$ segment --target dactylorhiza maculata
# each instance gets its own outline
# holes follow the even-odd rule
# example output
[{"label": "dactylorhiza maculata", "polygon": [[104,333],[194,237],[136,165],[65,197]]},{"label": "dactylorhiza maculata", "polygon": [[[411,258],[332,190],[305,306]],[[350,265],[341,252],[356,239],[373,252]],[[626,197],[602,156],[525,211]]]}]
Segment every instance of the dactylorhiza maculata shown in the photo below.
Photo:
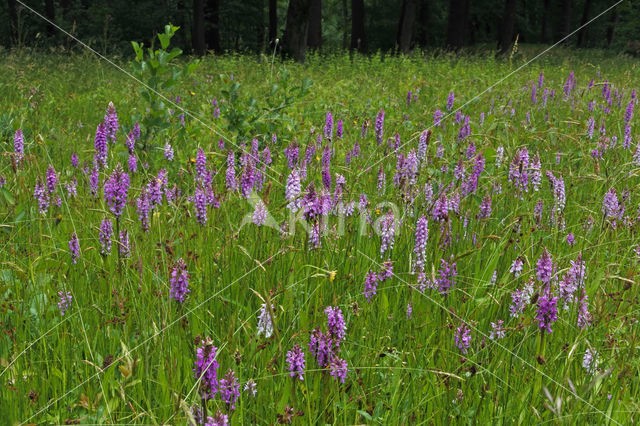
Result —
[{"label": "dactylorhiza maculata", "polygon": [[105,183],[104,190],[104,198],[110,209],[118,219],[123,212],[126,205],[130,182],[129,175],[123,171],[122,167],[119,162]]},{"label": "dactylorhiza maculata", "polygon": [[258,318],[257,333],[259,337],[262,333],[267,339],[272,336],[273,330],[273,324],[270,312],[266,304],[262,304]]},{"label": "dactylorhiza maculata", "polygon": [[553,267],[553,263],[551,257],[545,248],[541,256],[538,260],[536,266],[536,276],[539,281],[546,285],[550,284],[552,276]]},{"label": "dactylorhiza maculata", "polygon": [[105,217],[101,223],[99,230],[99,240],[101,244],[101,255],[105,256],[111,253],[112,240],[113,234],[113,229],[111,220],[109,218]]},{"label": "dactylorhiza maculata", "polygon": [[213,344],[211,340],[208,338],[196,349],[196,355],[195,366],[193,370],[196,380],[200,380],[200,384],[199,388],[201,398],[205,400],[212,399],[214,398],[219,389],[219,383],[217,375],[219,364],[216,358],[218,349]]},{"label": "dactylorhiza maculata", "polygon": [[97,167],[101,169],[105,167],[107,163],[108,150],[107,141],[108,136],[106,127],[104,123],[100,123],[97,127],[95,136],[94,141],[95,154],[94,155],[94,161]]},{"label": "dactylorhiza maculata", "polygon": [[22,130],[18,128],[14,135],[14,152],[16,165],[19,165],[24,156],[24,140]]},{"label": "dactylorhiza maculata", "polygon": [[381,244],[380,251],[382,257],[388,249],[392,250],[394,245],[395,235],[395,218],[393,212],[389,211],[388,213],[383,216],[380,220],[380,226]]},{"label": "dactylorhiza maculata", "polygon": [[547,288],[543,289],[542,294],[538,300],[537,319],[539,328],[546,331],[548,333],[552,333],[552,324],[558,319],[557,314],[557,305],[558,297],[552,295],[548,285]]},{"label": "dactylorhiza maculata", "polygon": [[130,257],[131,249],[129,238],[129,232],[125,229],[121,229],[119,236],[118,246],[119,254],[124,258]]},{"label": "dactylorhiza maculata", "polygon": [[69,247],[73,264],[76,264],[80,256],[80,247],[78,238],[76,233],[74,232],[73,232],[69,241]]},{"label": "dactylorhiza maculata", "polygon": [[110,102],[107,109],[104,117],[104,121],[108,138],[110,139],[112,143],[116,143],[117,132],[119,128],[118,117],[113,102]]},{"label": "dactylorhiza maculata", "polygon": [[170,284],[170,297],[180,303],[184,302],[186,296],[190,291],[188,287],[189,285],[189,273],[186,268],[186,264],[182,258],[179,258],[171,273]]},{"label": "dactylorhiza maculata", "polygon": [[436,286],[441,295],[447,296],[450,292],[455,286],[455,279],[458,274],[457,271],[456,264],[453,260],[453,254],[448,262],[444,259],[441,259],[441,266],[438,273],[438,277],[436,279]]},{"label": "dactylorhiza maculata", "polygon": [[286,359],[289,365],[289,372],[290,377],[296,377],[300,379],[300,380],[304,380],[305,364],[305,360],[304,353],[300,346],[296,343],[292,350],[288,351],[286,355]]},{"label": "dactylorhiza maculata", "polygon": [[258,226],[261,226],[265,224],[267,220],[267,210],[265,205],[263,201],[259,199],[256,203],[254,208],[253,219],[253,223]]},{"label": "dactylorhiza maculata", "polygon": [[421,216],[417,221],[415,237],[415,243],[414,252],[415,256],[414,271],[424,271],[426,258],[426,245],[428,237],[428,221],[425,216]]},{"label": "dactylorhiza maculata", "polygon": [[59,299],[58,304],[58,308],[61,314],[61,316],[64,316],[67,311],[71,308],[71,304],[73,299],[71,292],[67,291],[59,291],[58,293]]},{"label": "dactylorhiza maculata", "polygon": [[378,145],[381,145],[383,141],[385,112],[381,109],[378,113],[375,124],[375,132],[376,138]]},{"label": "dactylorhiza maculata", "polygon": [[233,370],[229,369],[222,379],[219,380],[219,390],[220,396],[223,402],[227,405],[227,409],[231,411],[237,409],[235,404],[240,395],[240,385],[237,379]]},{"label": "dactylorhiza maculata", "polygon": [[456,330],[454,337],[455,344],[462,353],[462,354],[466,354],[470,346],[471,340],[471,330],[467,325],[463,323]]}]

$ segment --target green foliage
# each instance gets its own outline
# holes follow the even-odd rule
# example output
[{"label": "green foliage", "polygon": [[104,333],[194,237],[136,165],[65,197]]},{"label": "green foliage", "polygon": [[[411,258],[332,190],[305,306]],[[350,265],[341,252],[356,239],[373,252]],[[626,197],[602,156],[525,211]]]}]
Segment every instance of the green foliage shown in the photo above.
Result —
[{"label": "green foliage", "polygon": [[199,64],[199,60],[192,60],[179,69],[174,60],[182,54],[182,50],[176,47],[169,50],[171,39],[179,28],[170,24],[165,26],[164,32],[157,35],[161,45],[160,49],[148,48],[145,56],[144,45],[134,41],[131,42],[136,56],[131,65],[133,69],[133,75],[145,85],[137,88],[138,92],[147,103],[147,113],[143,115],[136,114],[132,117],[135,121],[139,120],[142,124],[147,133],[144,138],[144,147],[147,140],[157,134],[165,132],[170,126],[171,112],[169,106],[169,100],[179,82],[190,75]]}]

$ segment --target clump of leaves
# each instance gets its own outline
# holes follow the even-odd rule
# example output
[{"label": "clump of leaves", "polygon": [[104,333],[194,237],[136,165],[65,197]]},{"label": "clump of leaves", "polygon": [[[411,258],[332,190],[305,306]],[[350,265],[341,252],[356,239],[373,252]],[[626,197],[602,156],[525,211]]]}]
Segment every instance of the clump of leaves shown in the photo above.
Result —
[{"label": "clump of leaves", "polygon": [[166,99],[171,99],[172,91],[182,80],[193,72],[199,64],[198,60],[191,61],[180,68],[176,63],[175,59],[183,53],[181,49],[174,47],[170,50],[169,49],[171,39],[180,27],[169,24],[164,27],[164,32],[157,35],[160,42],[160,49],[154,49],[153,44],[145,53],[143,44],[131,41],[136,57],[132,62],[133,74],[136,78],[144,83],[145,87],[139,87],[138,91],[147,103],[147,113],[141,117],[137,116],[133,117],[133,121],[140,121],[145,132],[143,139],[142,137],[143,148],[146,148],[147,143],[153,136],[167,131],[170,126],[170,120],[171,112]]}]

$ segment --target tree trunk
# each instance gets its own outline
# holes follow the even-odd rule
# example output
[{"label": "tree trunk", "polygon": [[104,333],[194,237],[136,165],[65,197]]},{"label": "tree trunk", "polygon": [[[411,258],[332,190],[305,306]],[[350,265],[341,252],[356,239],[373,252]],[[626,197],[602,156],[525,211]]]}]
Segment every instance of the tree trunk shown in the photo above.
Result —
[{"label": "tree trunk", "polygon": [[348,46],[347,44],[348,40],[348,23],[349,25],[348,15],[347,0],[342,0],[342,4],[343,26],[343,31],[342,50],[346,50]]},{"label": "tree trunk", "polygon": [[307,42],[308,47],[314,49],[320,49],[322,44],[322,0],[311,0],[311,5],[310,9]]},{"label": "tree trunk", "polygon": [[563,0],[562,3],[561,21],[560,34],[561,39],[569,35],[571,31],[572,6],[572,0]]},{"label": "tree trunk", "polygon": [[613,41],[615,28],[619,22],[619,18],[618,9],[614,8],[607,30],[606,37],[607,47],[610,47]]},{"label": "tree trunk", "polygon": [[[54,0],[45,0],[45,14],[48,19],[53,23],[55,23],[55,5]],[[47,23],[47,30],[49,37],[55,36],[56,32],[56,28],[53,24]]]},{"label": "tree trunk", "polygon": [[205,12],[205,20],[208,24],[205,30],[205,36],[207,48],[212,50],[217,53],[222,53],[220,33],[220,4],[221,0],[207,0],[207,4]]},{"label": "tree trunk", "polygon": [[10,27],[11,43],[17,46],[18,42],[18,24],[17,5],[16,0],[8,0],[8,11],[10,23],[9,24]]},{"label": "tree trunk", "polygon": [[506,54],[510,49],[513,41],[516,17],[516,12],[517,0],[505,0],[505,7],[501,25],[500,26],[500,31],[498,43],[499,54]]},{"label": "tree trunk", "polygon": [[422,0],[420,1],[417,30],[417,44],[422,47],[426,47],[429,43],[429,29],[430,25],[429,14],[429,0]]},{"label": "tree trunk", "polygon": [[287,12],[285,31],[283,37],[283,51],[298,62],[304,62],[307,40],[307,32],[311,0],[290,0]]},{"label": "tree trunk", "polygon": [[193,0],[193,22],[192,45],[194,51],[196,55],[202,56],[206,53],[205,36],[205,30],[204,25],[205,21],[204,16],[204,0]]},{"label": "tree trunk", "polygon": [[364,14],[365,12],[363,0],[351,0],[352,23],[351,34],[351,42],[350,46],[352,50],[357,50],[364,53],[367,48],[364,23]]},{"label": "tree trunk", "polygon": [[549,18],[551,14],[551,9],[550,11],[551,5],[550,0],[543,0],[543,16],[542,20],[541,37],[540,35],[541,42],[545,44],[550,42],[550,31]]},{"label": "tree trunk", "polygon": [[275,46],[276,40],[278,37],[278,28],[277,5],[277,0],[269,0],[269,46],[272,50]]},{"label": "tree trunk", "polygon": [[450,0],[449,3],[448,24],[447,37],[447,46],[456,50],[460,49],[465,45],[465,41],[468,23],[468,18],[469,0]]},{"label": "tree trunk", "polygon": [[[592,0],[585,0],[585,3],[583,7],[583,13],[581,21],[581,26],[584,26],[588,22],[591,8],[592,4]],[[587,28],[586,26],[580,30],[578,34],[577,47],[581,48],[585,46],[587,38]]]},{"label": "tree trunk", "polygon": [[411,45],[417,9],[417,0],[403,0],[396,42],[399,50],[403,53],[408,53],[411,47]]}]

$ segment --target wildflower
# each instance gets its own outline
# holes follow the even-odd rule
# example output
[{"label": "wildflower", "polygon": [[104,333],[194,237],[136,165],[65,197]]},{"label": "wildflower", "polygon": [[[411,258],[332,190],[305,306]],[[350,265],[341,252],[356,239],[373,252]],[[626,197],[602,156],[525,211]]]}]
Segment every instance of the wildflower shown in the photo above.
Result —
[{"label": "wildflower", "polygon": [[164,148],[164,158],[169,161],[172,161],[174,157],[174,152],[173,148],[168,141],[167,143],[166,141]]},{"label": "wildflower", "polygon": [[201,346],[197,348],[196,355],[195,366],[193,370],[196,379],[200,380],[200,393],[202,399],[213,399],[219,388],[219,384],[217,376],[217,372],[219,365],[216,359],[217,355],[217,347],[213,346],[213,343],[209,337],[206,340],[201,342]]},{"label": "wildflower", "polygon": [[456,347],[461,350],[462,354],[466,354],[470,346],[471,341],[470,328],[465,324],[461,324],[456,330],[454,337]]},{"label": "wildflower", "polygon": [[191,291],[188,289],[189,283],[189,273],[186,268],[186,264],[182,258],[179,258],[174,267],[171,274],[170,284],[171,286],[170,293],[170,297],[174,299],[179,302],[184,302],[186,295]]},{"label": "wildflower", "polygon": [[584,354],[582,366],[589,374],[595,374],[597,370],[599,364],[599,360],[598,353],[594,350],[588,347]]},{"label": "wildflower", "polygon": [[546,331],[548,333],[552,332],[551,324],[557,320],[557,303],[558,297],[551,295],[548,287],[539,298],[538,301],[537,319],[539,328]]},{"label": "wildflower", "polygon": [[544,249],[542,255],[538,260],[536,266],[536,278],[544,284],[548,284],[551,282],[553,265],[552,260],[549,254],[546,249]]},{"label": "wildflower", "polygon": [[113,231],[112,224],[111,220],[105,217],[100,226],[99,233],[99,240],[101,244],[102,248],[101,250],[101,254],[104,255],[110,254],[112,241]]},{"label": "wildflower", "polygon": [[245,392],[249,392],[250,393],[255,397],[257,393],[257,386],[256,382],[252,379],[250,379],[245,383],[244,390]]},{"label": "wildflower", "polygon": [[333,117],[331,111],[328,111],[326,114],[324,132],[324,137],[329,140],[333,139],[332,138],[333,132]]},{"label": "wildflower", "polygon": [[407,319],[411,319],[412,318],[412,314],[413,310],[412,305],[413,304],[409,303],[407,305],[406,313]]},{"label": "wildflower", "polygon": [[104,123],[100,123],[97,127],[95,136],[94,141],[94,147],[96,152],[94,156],[95,162],[98,168],[103,168],[106,166],[108,149],[107,144],[107,132],[108,132]]},{"label": "wildflower", "polygon": [[197,222],[201,225],[205,225],[208,219],[207,214],[207,193],[205,189],[201,184],[197,184],[192,200],[194,204],[195,210],[195,214]]},{"label": "wildflower", "polygon": [[267,217],[267,212],[266,207],[263,201],[262,200],[258,200],[255,205],[255,207],[253,215],[253,223],[259,226],[263,225],[266,221]]},{"label": "wildflower", "polygon": [[290,377],[295,377],[297,376],[300,380],[304,380],[305,362],[304,353],[297,342],[292,350],[288,351],[286,355],[286,359],[289,364]]},{"label": "wildflower", "polygon": [[203,149],[199,148],[197,153],[196,156],[196,162],[195,166],[196,172],[196,176],[201,179],[204,178],[206,170],[206,166],[207,160],[206,155]]},{"label": "wildflower", "polygon": [[575,242],[575,238],[574,234],[570,232],[571,233],[567,234],[566,240],[569,246],[573,246]]},{"label": "wildflower", "polygon": [[455,98],[454,93],[455,92],[451,91],[448,96],[447,100],[447,104],[446,106],[448,111],[451,111],[453,107]]},{"label": "wildflower", "polygon": [[260,313],[258,318],[257,335],[264,334],[265,338],[269,338],[273,333],[273,325],[271,316],[269,311],[265,303],[261,305]]},{"label": "wildflower", "polygon": [[439,109],[435,111],[433,115],[434,123],[434,127],[440,127],[442,122],[442,117],[443,119],[444,115]]},{"label": "wildflower", "polygon": [[240,386],[237,379],[234,373],[230,368],[224,376],[219,382],[219,390],[221,398],[227,405],[230,410],[235,410],[236,406],[235,405],[236,400],[240,397]]},{"label": "wildflower", "polygon": [[54,168],[50,165],[47,170],[46,175],[46,183],[47,189],[50,194],[53,194],[55,191],[58,179]]},{"label": "wildflower", "polygon": [[112,140],[110,141],[115,144],[116,139],[116,135],[119,127],[117,114],[114,106],[113,102],[109,102],[104,119],[106,130],[107,137]]},{"label": "wildflower", "polygon": [[510,268],[510,273],[512,274],[517,278],[521,274],[523,267],[523,261],[518,256],[513,262]]},{"label": "wildflower", "polygon": [[[297,143],[295,142],[290,145],[286,147],[284,151],[286,157],[288,161],[288,165],[290,169],[294,168],[298,162],[299,158],[299,149]],[[305,158],[305,163],[308,155],[309,159],[314,154],[309,154],[309,149],[308,147]]]},{"label": "wildflower", "polygon": [[36,182],[34,189],[34,197],[38,202],[38,206],[40,214],[45,214],[48,210],[50,202],[50,196],[47,190],[45,185],[38,179]]},{"label": "wildflower", "polygon": [[73,232],[70,240],[69,241],[69,247],[72,259],[73,264],[76,264],[78,259],[79,259],[80,253],[80,247],[78,238],[75,232]]},{"label": "wildflower", "polygon": [[336,128],[336,137],[342,139],[343,137],[343,121],[344,120],[340,119],[337,121]]},{"label": "wildflower", "polygon": [[342,383],[346,382],[345,381],[348,370],[348,365],[346,360],[342,359],[335,355],[334,355],[329,365],[330,371],[331,369],[330,375],[334,377],[334,378]]},{"label": "wildflower", "polygon": [[104,194],[105,200],[109,206],[110,210],[114,213],[116,217],[119,217],[122,213],[126,204],[129,186],[130,182],[129,175],[123,171],[119,162],[114,171],[110,176],[105,183]]},{"label": "wildflower", "polygon": [[376,138],[378,145],[381,145],[383,141],[383,133],[385,112],[382,108],[378,113],[376,119],[375,126],[375,130]]},{"label": "wildflower", "polygon": [[126,258],[130,256],[130,250],[129,235],[128,230],[124,229],[120,231],[119,238],[119,251],[120,255],[124,258]]},{"label": "wildflower", "polygon": [[322,368],[326,367],[328,364],[333,351],[333,347],[334,343],[328,333],[326,334],[318,329],[314,329],[310,336],[309,349],[311,353],[316,359],[318,365]]},{"label": "wildflower", "polygon": [[582,292],[582,298],[580,299],[579,306],[577,322],[578,327],[582,329],[586,328],[590,325],[592,320],[592,316],[588,309],[588,296],[584,290]]},{"label": "wildflower", "polygon": [[59,291],[58,294],[59,298],[58,307],[62,316],[64,316],[67,311],[71,308],[72,296],[71,292],[67,291]]},{"label": "wildflower", "polygon": [[140,194],[136,201],[137,212],[142,228],[146,232],[148,232],[150,225],[150,211],[151,209],[148,194],[146,189],[143,189]]},{"label": "wildflower", "polygon": [[456,263],[452,261],[454,260],[452,255],[449,262],[441,258],[441,266],[439,270],[439,276],[436,281],[436,285],[441,295],[447,296],[451,290],[455,287],[455,278],[458,274],[457,275]]},{"label": "wildflower", "polygon": [[371,297],[376,294],[376,292],[378,281],[378,277],[376,273],[370,270],[366,275],[365,278],[364,295],[368,302],[370,302]]},{"label": "wildflower", "polygon": [[621,211],[622,211],[615,189],[611,188],[605,195],[603,201],[602,211],[604,214],[606,219],[610,220],[613,228],[616,229],[616,219],[621,219],[622,217]]},{"label": "wildflower", "polygon": [[335,307],[327,306],[324,311],[327,316],[327,321],[329,333],[334,343],[339,346],[341,340],[345,339],[346,333],[346,324],[345,324],[341,309]]},{"label": "wildflower", "polygon": [[498,320],[496,323],[492,322],[491,323],[492,330],[489,337],[491,340],[495,340],[502,339],[505,335],[504,324],[503,320]]},{"label": "wildflower", "polygon": [[490,217],[492,210],[491,204],[492,200],[490,194],[486,194],[484,198],[483,198],[476,218],[481,219]]},{"label": "wildflower", "polygon": [[22,130],[18,128],[14,135],[14,150],[16,162],[16,165],[18,165],[24,156],[24,140]]},{"label": "wildflower", "polygon": [[426,245],[428,237],[428,221],[425,216],[421,216],[418,220],[416,227],[415,242],[414,252],[416,259],[414,266],[414,270],[424,270],[426,258]]},{"label": "wildflower", "polygon": [[383,255],[387,249],[393,249],[394,242],[395,236],[395,219],[393,214],[390,210],[387,214],[380,219],[381,248],[380,249],[381,255]]}]

